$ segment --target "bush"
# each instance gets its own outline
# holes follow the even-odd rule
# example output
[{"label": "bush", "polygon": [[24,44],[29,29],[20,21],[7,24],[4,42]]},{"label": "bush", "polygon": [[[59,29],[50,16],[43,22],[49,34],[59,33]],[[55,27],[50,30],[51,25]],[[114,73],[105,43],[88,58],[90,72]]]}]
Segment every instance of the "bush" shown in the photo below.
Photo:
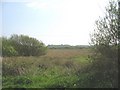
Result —
[{"label": "bush", "polygon": [[5,56],[17,56],[15,55],[22,56],[37,56],[44,55],[46,53],[46,49],[47,49],[45,45],[41,42],[34,38],[28,37],[30,36],[23,35],[19,35],[19,36],[15,34],[13,35],[8,39],[6,38],[2,38],[2,55]]},{"label": "bush", "polygon": [[118,25],[119,27],[118,20],[118,11],[117,6],[118,0],[117,2],[113,1],[111,1],[110,0],[108,8],[107,6],[106,9],[105,17],[101,18],[100,19],[96,21],[96,28],[91,38],[91,44],[93,44],[93,52],[94,52],[90,59],[92,62],[92,63],[89,70],[87,72],[93,73],[93,75],[89,78],[89,82],[90,82],[94,83],[90,86],[95,87],[102,87],[107,88],[105,87],[112,88],[117,88],[118,86],[118,51],[118,40],[119,42],[117,31],[118,33]]},{"label": "bush", "polygon": [[5,56],[14,56],[18,55],[18,53],[15,49],[10,43],[10,42],[7,38],[3,37],[2,40],[2,55]]}]

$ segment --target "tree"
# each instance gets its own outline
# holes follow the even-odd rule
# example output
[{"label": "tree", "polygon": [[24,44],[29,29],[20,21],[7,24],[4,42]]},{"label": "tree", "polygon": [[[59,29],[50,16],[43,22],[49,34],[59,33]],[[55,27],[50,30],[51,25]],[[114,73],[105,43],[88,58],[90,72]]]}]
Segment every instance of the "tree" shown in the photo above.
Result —
[{"label": "tree", "polygon": [[38,56],[46,54],[46,49],[47,49],[45,45],[41,42],[34,38],[24,35],[17,35],[15,34],[13,35],[9,38],[4,37],[0,38],[0,39],[2,42],[1,47],[2,45],[2,56]]},{"label": "tree", "polygon": [[100,19],[96,21],[96,27],[93,34],[91,34],[91,45],[93,48],[94,53],[93,54],[90,59],[92,63],[90,70],[90,72],[94,72],[93,77],[89,77],[91,78],[90,81],[92,81],[94,83],[93,87],[118,87],[118,56],[118,52],[119,40],[118,36],[120,29],[118,28],[119,26],[120,19],[118,17],[120,13],[119,14],[118,7],[118,1],[110,1],[108,7],[107,5],[105,15],[102,19],[100,16]]},{"label": "tree", "polygon": [[17,53],[21,56],[37,56],[44,55],[46,52],[46,48],[44,44],[36,39],[25,35],[17,35],[15,34],[10,37],[10,41],[12,45],[15,49],[15,50],[19,52]]},{"label": "tree", "polygon": [[14,56],[18,55],[18,53],[10,43],[10,42],[7,38],[3,37],[2,39],[1,37],[2,43],[2,56]]}]

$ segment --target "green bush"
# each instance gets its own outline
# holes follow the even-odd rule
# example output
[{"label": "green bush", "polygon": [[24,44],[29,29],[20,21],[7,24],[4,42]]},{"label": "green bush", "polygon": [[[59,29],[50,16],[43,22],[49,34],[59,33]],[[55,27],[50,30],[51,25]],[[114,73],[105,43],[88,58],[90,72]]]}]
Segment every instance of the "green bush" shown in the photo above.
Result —
[{"label": "green bush", "polygon": [[15,34],[13,35],[9,38],[8,39],[4,37],[2,39],[2,55],[5,56],[17,56],[15,55],[22,56],[38,56],[46,54],[46,49],[47,49],[45,45],[43,45],[45,44],[41,42],[34,38],[28,37],[30,36],[22,35],[17,35]]},{"label": "green bush", "polygon": [[18,55],[18,53],[15,49],[10,43],[10,42],[7,38],[3,37],[2,40],[2,55],[5,56],[14,56]]},{"label": "green bush", "polygon": [[91,64],[88,71],[85,72],[89,72],[94,74],[88,79],[88,81],[94,83],[90,86],[92,87],[105,88],[117,88],[118,86],[118,51],[118,41],[119,41],[118,37],[118,33],[117,33],[119,29],[118,26],[119,26],[118,21],[119,21],[118,16],[119,15],[117,5],[118,1],[110,1],[108,7],[106,7],[106,10],[105,17],[103,17],[96,21],[96,27],[93,34],[92,35],[91,39],[91,43],[93,46],[93,54],[90,59],[92,63]]},{"label": "green bush", "polygon": [[2,52],[3,50],[2,55],[5,56],[16,56],[17,55],[17,51],[11,46],[6,46],[8,45],[4,46],[3,47],[3,48]]}]

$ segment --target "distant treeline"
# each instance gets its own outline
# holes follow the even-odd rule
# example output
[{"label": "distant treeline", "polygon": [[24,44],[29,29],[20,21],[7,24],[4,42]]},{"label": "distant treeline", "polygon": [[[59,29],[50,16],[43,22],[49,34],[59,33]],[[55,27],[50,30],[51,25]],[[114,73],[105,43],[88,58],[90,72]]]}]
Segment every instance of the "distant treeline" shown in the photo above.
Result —
[{"label": "distant treeline", "polygon": [[89,48],[89,45],[75,45],[77,46],[66,45],[60,44],[62,45],[48,45],[47,47],[50,49],[76,49]]},{"label": "distant treeline", "polygon": [[10,38],[4,37],[0,37],[0,41],[2,42],[1,46],[2,48],[0,48],[1,49],[2,49],[2,56],[38,56],[42,55],[46,53],[46,46],[40,41],[34,38],[24,35],[18,35],[14,34],[13,36],[12,34]]}]

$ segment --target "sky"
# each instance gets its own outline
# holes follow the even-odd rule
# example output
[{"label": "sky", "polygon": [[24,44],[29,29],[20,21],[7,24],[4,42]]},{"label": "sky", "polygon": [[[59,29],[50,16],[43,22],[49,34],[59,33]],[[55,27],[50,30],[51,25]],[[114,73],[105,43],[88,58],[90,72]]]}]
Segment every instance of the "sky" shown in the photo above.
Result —
[{"label": "sky", "polygon": [[3,36],[5,36],[9,37],[13,34],[17,34],[19,35],[21,34],[30,36],[42,41],[45,45],[52,44],[58,45],[59,44],[79,45],[89,45],[90,39],[90,33],[92,33],[94,29],[95,25],[95,21],[98,20],[99,16],[103,16],[105,11],[104,8],[108,3],[109,0],[4,0],[0,2],[0,7],[2,7],[2,9],[0,9],[0,12],[2,12],[2,14],[0,14],[0,19],[2,19],[2,21],[0,21],[0,27],[2,30],[1,32]]}]

